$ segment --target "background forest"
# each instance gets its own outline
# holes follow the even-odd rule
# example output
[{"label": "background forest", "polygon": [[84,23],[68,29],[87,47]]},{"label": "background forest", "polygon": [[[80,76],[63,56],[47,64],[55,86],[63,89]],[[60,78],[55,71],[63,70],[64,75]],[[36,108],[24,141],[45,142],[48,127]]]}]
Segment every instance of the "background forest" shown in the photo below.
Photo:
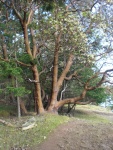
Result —
[{"label": "background forest", "polygon": [[1,108],[3,104],[11,106],[11,110],[17,108],[19,117],[21,113],[26,114],[30,111],[34,111],[38,113],[42,113],[46,111],[56,112],[65,104],[85,104],[92,103],[97,105],[108,100],[112,100],[113,94],[113,52],[112,48],[113,46],[112,42],[113,38],[112,36],[113,26],[113,17],[112,13],[113,9],[113,4],[112,0],[59,0],[38,0],[34,1],[26,0],[0,0],[0,100]]}]

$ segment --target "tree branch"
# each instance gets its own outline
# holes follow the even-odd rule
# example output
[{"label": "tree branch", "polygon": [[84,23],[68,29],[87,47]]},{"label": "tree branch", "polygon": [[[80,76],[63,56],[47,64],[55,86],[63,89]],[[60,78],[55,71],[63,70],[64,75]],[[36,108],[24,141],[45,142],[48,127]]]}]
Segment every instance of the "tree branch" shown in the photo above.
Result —
[{"label": "tree branch", "polygon": [[36,39],[35,41],[34,32],[32,28],[31,29],[31,33],[33,44],[33,53],[32,51],[33,55],[33,58],[37,58],[36,57],[37,52],[41,52],[38,50],[37,51]]},{"label": "tree branch", "polygon": [[[101,73],[99,73],[104,75],[102,76],[101,80],[95,85],[97,86],[87,87],[87,90],[90,90],[88,91],[93,90],[97,88],[102,85],[102,84],[106,82],[107,73],[110,72],[112,72],[113,70],[113,69],[109,69],[109,70],[104,71],[106,72]],[[88,85],[90,80],[97,77],[98,74],[99,76],[99,74],[98,72],[97,74],[96,74],[91,78],[87,81],[87,85]],[[107,82],[108,82],[108,81],[107,80]]]},{"label": "tree branch", "polygon": [[23,66],[29,67],[33,67],[32,66],[24,63],[17,60],[16,61],[17,63]]},{"label": "tree branch", "polygon": [[62,73],[60,77],[59,76],[58,84],[59,88],[61,86],[66,76],[66,75],[68,72],[73,62],[74,56],[75,55],[70,54],[68,61],[65,68]]},{"label": "tree branch", "polygon": [[35,80],[31,80],[30,78],[26,78],[25,80],[32,83],[41,83]]},{"label": "tree branch", "polygon": [[77,97],[64,99],[62,100],[57,102],[55,106],[55,109],[57,109],[65,104],[72,103],[76,103],[78,101],[83,99],[84,98],[85,98],[87,90],[85,86],[84,89],[81,94],[81,95]]},{"label": "tree branch", "polygon": [[77,76],[77,72],[76,71],[68,77],[65,77],[65,80],[70,80],[74,77]]},{"label": "tree branch", "polygon": [[23,24],[23,22],[22,18],[20,14],[16,9],[14,5],[14,4],[13,2],[13,7],[12,7],[15,13],[19,20],[20,20],[21,24]]},{"label": "tree branch", "polygon": [[31,20],[31,18],[33,14],[33,10],[31,8],[31,10],[28,17],[27,24],[25,25],[29,25]]},{"label": "tree branch", "polygon": [[70,10],[65,12],[73,12],[82,11],[83,12],[88,11],[92,11],[93,7],[98,3],[98,0],[94,3],[93,2],[92,6],[90,6],[89,10],[88,8],[83,10],[81,9],[76,9],[72,1],[70,0],[69,0],[71,4],[74,9],[75,10]]}]

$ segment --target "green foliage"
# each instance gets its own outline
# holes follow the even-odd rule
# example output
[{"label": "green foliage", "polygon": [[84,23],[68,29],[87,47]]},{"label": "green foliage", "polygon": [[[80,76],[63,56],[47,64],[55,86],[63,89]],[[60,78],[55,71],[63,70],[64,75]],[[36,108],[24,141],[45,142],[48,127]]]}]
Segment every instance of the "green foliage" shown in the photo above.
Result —
[{"label": "green foliage", "polygon": [[29,54],[20,53],[19,55],[18,53],[18,57],[20,61],[26,64],[29,64],[33,61]]},{"label": "green foliage", "polygon": [[[92,66],[90,67],[91,66],[87,67],[84,67],[82,63],[79,67],[80,67],[80,72],[79,70],[78,73],[79,77],[80,75],[81,81],[85,83],[92,75],[93,77],[94,71],[94,69],[93,71]],[[81,70],[82,67],[84,69]],[[94,78],[94,80],[95,80],[95,79]],[[92,81],[93,83],[93,80]]]},{"label": "green foliage", "polygon": [[[26,89],[23,85],[22,87],[23,83],[23,79],[22,76],[23,70],[19,67],[15,66],[15,63],[11,62],[0,62],[0,74],[1,78],[5,79],[8,78],[11,80],[8,80],[12,82],[9,83],[8,81],[6,85],[5,84],[5,92],[8,94],[13,93],[15,97],[16,96],[22,96],[26,94],[29,94],[30,92],[31,91],[27,90]],[[16,81],[17,79],[19,85],[17,88],[16,85]],[[4,89],[1,89],[0,92],[2,93],[4,90]]]},{"label": "green foliage", "polygon": [[16,67],[15,64],[16,63],[10,62],[1,61],[0,64],[0,75],[6,77],[10,76],[14,76],[19,77],[21,75],[22,71],[23,70],[19,67]]},{"label": "green foliage", "polygon": [[33,59],[33,61],[32,59],[30,63],[33,65],[37,64],[37,59]]},{"label": "green foliage", "polygon": [[[55,7],[55,5],[61,6],[60,7],[65,5],[65,0],[41,0],[42,6],[43,11],[52,11]],[[38,3],[41,1],[39,0],[34,0],[34,2]]]},{"label": "green foliage", "polygon": [[[83,28],[80,23],[78,17],[72,13],[65,13],[65,10],[59,9],[58,10],[54,10],[51,14],[45,15],[42,16],[41,21],[40,19],[36,29],[39,29],[36,35],[36,39],[42,39],[47,42],[47,47],[46,52],[48,50],[52,52],[53,52],[55,45],[55,40],[60,33],[62,33],[61,39],[60,42],[60,55],[59,57],[64,53],[67,58],[69,54],[69,48],[71,53],[72,52],[73,52],[78,60],[82,59],[81,60],[81,64],[85,59],[86,61],[86,54],[88,58],[87,38],[85,33],[83,32]],[[52,56],[52,53],[49,54],[51,55],[47,55],[50,57]],[[46,38],[49,37],[48,39]],[[59,63],[60,65],[60,62]]]},{"label": "green foliage", "polygon": [[101,104],[99,103],[105,102],[108,96],[107,92],[106,94],[105,88],[97,88],[97,89],[90,91],[88,91],[86,96],[90,99],[93,100],[98,104]]},{"label": "green foliage", "polygon": [[26,94],[29,94],[30,92],[30,91],[25,89],[25,87],[20,87],[20,86],[16,88],[14,87],[9,86],[11,87],[6,87],[7,92],[9,93],[13,93],[15,97],[16,96],[22,96]]}]

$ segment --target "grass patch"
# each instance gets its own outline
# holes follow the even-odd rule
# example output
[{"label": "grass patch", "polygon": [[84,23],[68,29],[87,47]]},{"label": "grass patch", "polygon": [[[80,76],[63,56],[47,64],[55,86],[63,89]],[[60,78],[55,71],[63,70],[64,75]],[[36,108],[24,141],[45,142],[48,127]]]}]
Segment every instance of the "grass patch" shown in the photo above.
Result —
[{"label": "grass patch", "polygon": [[[33,149],[33,147],[35,147],[45,139],[47,138],[48,134],[54,130],[55,128],[61,124],[70,120],[70,118],[66,116],[63,116],[51,114],[47,114],[40,116],[35,116],[38,118],[37,127],[24,131],[23,131],[19,128],[13,128],[5,126],[4,125],[0,123],[0,149],[3,150],[11,150],[11,147],[16,149],[20,147],[24,149],[28,147]],[[76,119],[80,119],[93,123],[109,123],[109,120],[108,120],[102,116],[97,114],[92,111],[91,107],[89,112],[88,106],[89,107],[88,105],[86,109],[82,108],[84,107],[78,108],[77,106],[77,109],[73,113],[73,117],[71,117],[71,120],[75,118]],[[25,116],[27,117],[23,117],[18,121],[19,120],[15,117],[14,117],[11,119],[5,119],[6,121],[16,125],[16,126],[20,126],[28,120],[32,116]],[[93,110],[98,110],[96,109],[92,108],[94,109]],[[3,110],[2,108],[1,110]]]},{"label": "grass patch", "polygon": [[90,121],[94,123],[109,123],[109,120],[96,114],[88,112],[88,113],[84,111],[80,110],[76,110],[75,113],[74,117],[80,119],[82,119]]},{"label": "grass patch", "polygon": [[[39,120],[42,120],[40,121],[38,121],[37,125],[38,126],[28,130],[24,131],[20,130],[22,129],[17,128],[13,128],[5,126],[4,127],[1,123],[0,126],[0,144],[1,142],[0,149],[3,150],[9,150],[12,148],[10,147],[17,148],[15,147],[19,148],[19,147],[23,148],[32,147],[39,144],[40,143],[47,137],[49,133],[59,125],[63,123],[68,121],[69,119],[69,118],[65,116],[61,116],[57,115],[48,114],[43,116],[42,117],[41,115]],[[25,122],[27,121],[25,120],[29,118],[23,117],[22,116],[22,120],[20,120],[21,124]],[[10,121],[16,124],[18,124],[17,118],[16,120],[10,120]]]},{"label": "grass patch", "polygon": [[94,111],[107,112],[111,112],[113,111],[109,110],[106,108],[100,106],[92,105],[77,105],[76,107],[77,109],[81,109],[84,110],[82,109],[88,110],[86,109]]}]

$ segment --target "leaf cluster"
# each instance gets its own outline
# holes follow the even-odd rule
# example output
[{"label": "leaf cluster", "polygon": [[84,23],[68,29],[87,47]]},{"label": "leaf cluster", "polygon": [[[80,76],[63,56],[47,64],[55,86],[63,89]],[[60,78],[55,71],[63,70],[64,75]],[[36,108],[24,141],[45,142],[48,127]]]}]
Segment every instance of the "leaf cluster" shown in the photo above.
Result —
[{"label": "leaf cluster", "polygon": [[[45,11],[52,11],[55,7],[56,5],[60,6],[60,7],[65,5],[65,0],[42,0],[41,2],[42,6],[42,10]],[[35,3],[40,3],[40,0],[34,0]]]},{"label": "leaf cluster", "polygon": [[98,88],[92,91],[88,91],[86,97],[89,97],[87,98],[94,101],[98,104],[99,104],[103,102],[105,102],[108,97],[108,95],[105,90],[105,88],[101,87],[99,88]]}]

